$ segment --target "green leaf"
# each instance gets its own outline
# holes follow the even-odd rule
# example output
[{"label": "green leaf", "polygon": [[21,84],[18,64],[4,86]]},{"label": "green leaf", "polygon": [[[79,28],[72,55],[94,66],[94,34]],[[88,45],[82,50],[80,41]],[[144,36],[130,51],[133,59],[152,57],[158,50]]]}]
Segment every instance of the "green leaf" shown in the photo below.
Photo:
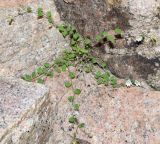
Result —
[{"label": "green leaf", "polygon": [[30,82],[32,82],[32,77],[31,76],[26,74],[26,75],[21,78],[24,80]]},{"label": "green leaf", "polygon": [[107,40],[109,41],[113,44],[115,44],[115,37],[111,35],[107,35]]},{"label": "green leaf", "polygon": [[86,45],[91,45],[91,40],[87,38],[84,40],[85,44]]},{"label": "green leaf", "polygon": [[69,119],[69,122],[73,124],[76,124],[78,121],[76,117],[75,116],[71,116]]},{"label": "green leaf", "polygon": [[95,77],[96,79],[100,78],[102,74],[101,73],[99,70],[97,73],[96,71]]},{"label": "green leaf", "polygon": [[50,77],[51,78],[53,78],[54,74],[53,75],[53,71],[48,71],[46,75]]},{"label": "green leaf", "polygon": [[43,9],[42,8],[38,8],[38,18],[42,18],[44,14],[43,13]]},{"label": "green leaf", "polygon": [[37,73],[40,75],[44,73],[44,69],[40,67],[37,69]]},{"label": "green leaf", "polygon": [[61,33],[65,31],[64,25],[60,25],[59,27],[58,25],[58,28],[60,32]]},{"label": "green leaf", "polygon": [[64,84],[66,85],[64,86],[68,88],[72,86],[72,83],[68,81],[67,80]]},{"label": "green leaf", "polygon": [[75,94],[79,95],[81,92],[81,90],[79,89],[75,89],[74,91],[74,95]]},{"label": "green leaf", "polygon": [[73,102],[75,98],[74,96],[69,96],[68,99],[69,102]]},{"label": "green leaf", "polygon": [[50,68],[51,67],[49,63],[45,63],[44,65],[46,68]]},{"label": "green leaf", "polygon": [[53,20],[51,11],[48,11],[47,14],[47,18],[49,23],[53,23]]},{"label": "green leaf", "polygon": [[73,40],[76,41],[80,38],[80,35],[77,33],[76,32],[73,36]]},{"label": "green leaf", "polygon": [[80,128],[84,128],[85,126],[85,124],[83,123],[81,123],[77,126]]},{"label": "green leaf", "polygon": [[116,34],[121,35],[122,35],[123,32],[122,31],[120,28],[116,28],[115,31]]},{"label": "green leaf", "polygon": [[103,79],[98,79],[97,82],[98,85],[100,85],[104,83]]},{"label": "green leaf", "polygon": [[70,72],[69,75],[70,78],[73,79],[75,78],[75,73],[74,72]]},{"label": "green leaf", "polygon": [[43,80],[45,79],[39,78],[37,81],[37,83],[44,84],[45,81]]},{"label": "green leaf", "polygon": [[79,111],[80,105],[78,104],[74,104],[73,107],[75,111]]},{"label": "green leaf", "polygon": [[67,30],[64,30],[62,33],[63,37],[66,38],[64,37],[68,36],[68,34],[69,34]]},{"label": "green leaf", "polygon": [[104,62],[102,62],[101,65],[102,68],[106,68],[107,66],[108,65]]},{"label": "green leaf", "polygon": [[103,38],[99,35],[96,36],[96,41],[98,42]]},{"label": "green leaf", "polygon": [[63,65],[61,68],[63,72],[66,72],[67,68],[66,65]]},{"label": "green leaf", "polygon": [[105,30],[103,33],[102,31],[102,36],[105,37],[107,37],[108,34]]},{"label": "green leaf", "polygon": [[32,72],[32,77],[33,79],[36,78],[37,75],[36,72]]},{"label": "green leaf", "polygon": [[117,86],[117,82],[116,78],[112,77],[111,76],[110,82],[113,88],[115,88]]},{"label": "green leaf", "polygon": [[72,40],[71,42],[71,46],[75,46],[76,45],[76,41]]},{"label": "green leaf", "polygon": [[98,63],[97,59],[93,57],[91,61],[92,61],[93,64],[97,64]]}]

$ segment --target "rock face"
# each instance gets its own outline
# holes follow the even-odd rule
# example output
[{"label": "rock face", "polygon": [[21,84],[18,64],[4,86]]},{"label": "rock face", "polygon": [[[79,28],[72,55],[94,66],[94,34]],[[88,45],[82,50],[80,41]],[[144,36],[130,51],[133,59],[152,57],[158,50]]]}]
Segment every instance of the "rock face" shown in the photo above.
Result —
[{"label": "rock face", "polygon": [[[68,144],[72,141],[73,127],[67,120],[73,112],[68,101],[68,97],[74,94],[72,88],[65,88],[64,81],[70,80],[68,72],[55,75],[53,79],[48,78],[45,85],[24,82],[18,78],[24,74],[33,72],[34,69],[48,61],[55,59],[64,49],[69,48],[69,43],[61,35],[56,28],[55,25],[61,22],[54,3],[52,0],[42,1],[31,1],[15,0],[11,1],[8,0],[4,1],[0,1],[0,32],[1,36],[0,43],[0,144]],[[160,92],[147,89],[134,87],[130,88],[122,87],[114,89],[112,87],[98,86],[92,74],[87,74],[79,71],[74,68],[70,68],[70,71],[76,71],[76,79],[73,80],[73,88],[77,88],[81,89],[82,93],[76,97],[76,103],[80,103],[80,111],[75,113],[81,122],[85,122],[85,128],[78,132],[77,136],[82,144],[160,144]],[[122,26],[123,29],[131,31],[132,25],[129,19],[136,20],[133,15],[137,15],[138,10],[134,11],[129,10],[127,6],[129,5],[135,10],[136,8],[136,3],[141,4],[139,0],[126,1],[110,0],[105,1],[91,0],[63,0],[57,0],[56,5],[62,17],[66,11],[64,20],[74,23],[84,35],[93,35],[104,28],[109,29],[118,25]],[[119,77],[126,77],[131,75],[135,78],[139,78],[148,79],[155,86],[160,85],[158,72],[159,66],[159,47],[155,47],[151,49],[148,47],[139,47],[135,49],[118,48],[110,49],[104,46],[103,49],[105,53],[101,49],[95,50],[101,58],[107,61],[109,66],[113,73],[118,74]],[[43,7],[45,13],[49,10],[51,10],[54,18],[54,26],[50,27],[46,18],[41,19],[37,19],[37,7]],[[148,7],[148,3],[152,8],[158,1],[151,0],[143,6],[148,8],[148,18],[153,14]],[[27,6],[32,6],[33,13],[28,13],[24,12]],[[158,14],[153,21],[153,25],[144,25],[147,29],[157,23]],[[146,24],[143,20],[143,15],[136,19],[142,20],[141,23]],[[9,25],[9,20],[13,18],[11,25]],[[129,2],[126,7],[120,8]],[[72,20],[70,16],[76,16],[72,18],[77,20]],[[105,20],[109,19],[113,22],[107,21]]]},{"label": "rock face", "polygon": [[135,36],[141,34],[148,31],[155,31],[160,37],[159,28],[159,16],[160,10],[159,12],[160,1],[158,0],[150,0],[148,3],[148,0],[100,0],[102,1],[94,0],[86,0],[88,1],[82,0],[56,0],[56,5],[62,19],[76,26],[83,35],[89,35],[93,37],[96,34],[103,31],[104,30],[110,30],[115,28],[116,27],[121,27],[124,31],[130,30],[130,35]]},{"label": "rock face", "polygon": [[[160,59],[160,16],[160,0],[105,0],[98,1],[96,0],[73,0],[56,0],[57,9],[61,16],[61,19],[70,23],[76,26],[81,34],[85,36],[91,36],[91,38],[95,38],[95,36],[104,30],[112,30],[118,27],[122,28],[126,33],[125,37],[127,41],[120,45],[119,42],[113,50],[108,47],[98,47],[99,50],[94,50],[100,52],[95,55],[102,58],[108,63],[109,68],[113,73],[121,78],[127,78],[140,79],[142,78],[147,81],[149,85],[150,85],[160,91],[160,86],[159,79],[160,81],[159,73],[160,65],[159,67]],[[137,45],[133,45],[131,41],[142,34],[145,38],[145,44],[139,47]],[[157,46],[153,47],[148,44],[150,40],[155,37],[157,40]]]},{"label": "rock face", "polygon": [[49,92],[48,88],[44,86],[36,84],[32,84],[22,81],[24,80],[19,80],[9,77],[0,77],[0,132],[0,143],[2,144],[6,144],[39,143],[45,143],[48,139],[51,130],[47,121],[49,121],[51,113],[50,105]]},{"label": "rock face", "polygon": [[[133,88],[122,88],[113,89],[110,87],[101,86],[97,86],[94,79],[91,74],[86,74],[78,73],[78,79],[73,81],[74,88],[80,88],[82,91],[81,95],[76,97],[76,102],[80,104],[80,110],[77,114],[80,121],[85,123],[85,127],[84,130],[78,132],[78,138],[82,140],[88,144],[128,144],[134,143],[139,144],[160,144],[160,120],[159,122],[160,114],[160,92],[145,90],[147,89],[133,87]],[[54,132],[50,139],[50,144],[69,144],[72,138],[68,136],[73,134],[73,130],[72,125],[69,124],[68,119],[72,112],[70,105],[67,100],[68,96],[72,95],[72,89],[68,89],[63,86],[63,80],[69,80],[67,72],[65,74],[56,77],[52,80],[48,80],[47,84],[50,88],[50,93],[52,101],[54,101],[53,105],[56,110],[53,116],[55,121],[52,125]]]},{"label": "rock face", "polygon": [[[0,42],[0,75],[12,75],[18,77],[25,73],[32,71],[39,65],[41,65],[48,61],[51,61],[57,57],[60,53],[60,52],[69,47],[66,41],[58,31],[55,27],[50,28],[47,18],[37,19],[37,8],[42,6],[45,13],[49,10],[52,12],[55,24],[56,25],[60,23],[59,16],[52,1],[49,1],[45,4],[39,1],[39,3],[29,3],[25,6],[18,7],[12,8],[0,8],[0,33],[1,37]],[[27,13],[26,10],[27,6],[31,6],[33,13]],[[8,20],[13,17],[13,21],[10,26]]]}]

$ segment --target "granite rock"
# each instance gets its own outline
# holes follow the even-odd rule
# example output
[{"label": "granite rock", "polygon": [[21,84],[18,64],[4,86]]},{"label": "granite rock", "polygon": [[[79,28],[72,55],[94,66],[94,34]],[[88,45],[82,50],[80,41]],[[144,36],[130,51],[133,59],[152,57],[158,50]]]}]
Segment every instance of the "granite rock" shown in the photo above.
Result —
[{"label": "granite rock", "polygon": [[26,81],[16,79],[12,77],[0,77],[0,143],[3,144],[24,144],[29,143],[33,144],[38,143],[45,143],[50,135],[49,131],[51,131],[48,122],[50,118],[51,113],[50,104],[49,93],[49,89],[46,87],[42,85],[38,84],[33,84],[25,82]]}]

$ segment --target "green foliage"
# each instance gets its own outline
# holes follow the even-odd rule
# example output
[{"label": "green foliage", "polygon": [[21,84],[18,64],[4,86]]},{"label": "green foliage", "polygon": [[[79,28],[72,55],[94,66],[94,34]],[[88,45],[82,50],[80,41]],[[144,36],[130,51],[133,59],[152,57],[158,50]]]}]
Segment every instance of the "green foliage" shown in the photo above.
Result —
[{"label": "green foliage", "polygon": [[69,75],[70,78],[72,79],[76,78],[74,77],[76,76],[74,72],[70,72]]},{"label": "green foliage", "polygon": [[27,11],[28,13],[32,13],[32,8],[31,7],[27,7]]},{"label": "green foliage", "polygon": [[66,81],[65,83],[64,81],[65,87],[67,87],[68,88],[72,86],[72,83],[68,81]]},{"label": "green foliage", "polygon": [[113,44],[115,44],[115,37],[111,35],[107,35],[107,40]]},{"label": "green foliage", "polygon": [[80,39],[80,35],[77,33],[76,32],[73,36],[73,40],[76,41],[78,41]]},{"label": "green foliage", "polygon": [[101,35],[104,37],[107,37],[108,33],[105,31],[103,31]]},{"label": "green foliage", "polygon": [[43,80],[45,79],[39,78],[37,81],[37,83],[44,84],[45,81]]},{"label": "green foliage", "polygon": [[67,68],[67,66],[66,65],[62,65],[61,68],[63,72],[66,72]]},{"label": "green foliage", "polygon": [[119,28],[117,28],[116,27],[115,32],[117,35],[122,35],[123,33],[123,31]]},{"label": "green foliage", "polygon": [[48,63],[46,63],[43,65],[47,68],[50,68],[52,66]]},{"label": "green foliage", "polygon": [[[95,78],[97,82],[98,85],[102,84],[107,85],[111,85],[115,88],[117,86],[117,82],[116,78],[109,72],[105,70],[107,70],[107,64],[103,61],[98,58],[94,57],[91,52],[93,47],[90,38],[84,38],[77,32],[75,28],[70,26],[71,25],[64,25],[64,24],[58,26],[59,31],[63,36],[64,37],[70,37],[71,50],[65,50],[61,56],[54,61],[54,64],[45,63],[44,65],[36,69],[31,75],[27,75],[23,76],[23,79],[27,81],[31,82],[35,81],[42,84],[44,83],[46,78],[49,77],[53,77],[53,70],[59,73],[63,71],[64,72],[66,71],[69,66],[71,66],[75,65],[78,70],[82,70],[81,69],[87,73],[93,72],[94,74],[94,70],[95,66],[98,66],[104,72],[98,71],[95,74]],[[76,96],[81,94],[81,90],[79,89],[74,89],[72,82],[68,81],[65,81],[64,84],[66,88],[70,88],[73,89],[73,94],[75,95],[67,97],[69,102],[70,102],[72,109],[72,111],[79,111],[80,109],[80,104],[76,103],[75,104],[75,100]],[[96,41],[100,44],[104,44],[104,42],[108,42],[114,45],[116,41],[116,38],[112,35],[110,35],[105,31],[98,35],[96,37]],[[77,127],[77,128],[74,134],[74,138],[73,141],[77,143],[76,136],[78,128],[82,128],[86,125],[83,123],[79,123],[78,117],[76,117],[73,112],[69,118],[69,122],[75,126],[73,127]],[[53,23],[52,15],[50,11],[48,11],[47,14],[47,18],[49,22],[49,23]],[[42,18],[43,16],[43,12],[42,8],[38,8],[38,18]],[[69,72],[69,76],[71,80],[76,78],[76,76],[75,72]],[[122,30],[121,32],[118,28],[115,31],[118,35],[122,34]]]},{"label": "green foliage", "polygon": [[104,84],[105,85],[109,85],[109,84],[113,86],[114,87],[118,86],[117,85],[117,81],[115,77],[113,76],[108,72],[102,73],[99,71],[98,70],[95,74],[95,78],[97,79],[97,84],[99,85]]},{"label": "green foliage", "polygon": [[53,24],[53,20],[51,11],[48,11],[47,14],[47,18],[49,23]]},{"label": "green foliage", "polygon": [[32,76],[26,74],[26,75],[23,76],[22,79],[29,82],[32,82]]},{"label": "green foliage", "polygon": [[97,71],[95,75],[96,80],[97,79],[101,77],[102,73],[99,71]]},{"label": "green foliage", "polygon": [[79,89],[75,89],[74,92],[74,94],[79,95],[81,94],[81,90]]},{"label": "green foliage", "polygon": [[69,96],[68,99],[68,101],[72,103],[73,102],[74,102],[75,97],[73,96]]},{"label": "green foliage", "polygon": [[73,107],[75,111],[79,111],[80,105],[81,104],[74,104]]},{"label": "green foliage", "polygon": [[76,117],[75,116],[71,116],[69,119],[69,122],[73,124],[76,124],[78,121]]},{"label": "green foliage", "polygon": [[43,18],[44,15],[43,10],[40,6],[37,11],[38,17],[39,18]]},{"label": "green foliage", "polygon": [[96,36],[96,41],[98,42],[103,38],[99,35]]},{"label": "green foliage", "polygon": [[84,123],[80,123],[78,127],[80,128],[84,128],[85,126],[85,124]]}]

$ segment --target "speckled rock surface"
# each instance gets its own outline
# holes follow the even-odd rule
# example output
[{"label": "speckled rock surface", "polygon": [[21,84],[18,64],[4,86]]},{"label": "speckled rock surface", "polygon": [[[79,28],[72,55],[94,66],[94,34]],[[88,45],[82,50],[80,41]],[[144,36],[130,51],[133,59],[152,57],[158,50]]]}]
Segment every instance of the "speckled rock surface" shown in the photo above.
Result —
[{"label": "speckled rock surface", "polygon": [[[97,86],[94,79],[92,75],[86,74],[78,73],[78,79],[73,81],[74,88],[80,88],[82,91],[81,95],[76,97],[76,102],[80,103],[80,111],[77,115],[80,121],[85,123],[85,128],[81,131],[78,132],[78,138],[87,142],[91,144],[126,144],[159,144],[160,142],[160,92],[156,91],[150,91],[146,89],[133,87],[131,88],[127,88],[123,87],[115,89],[109,87],[101,86]],[[47,84],[50,88],[51,99],[53,102],[53,108],[56,110],[53,115],[53,120],[52,127],[54,132],[50,138],[49,144],[66,144],[70,143],[73,130],[71,125],[69,124],[68,119],[72,112],[69,104],[67,100],[68,96],[72,95],[72,91],[64,87],[64,80],[69,80],[68,75],[67,73],[57,76],[52,80],[48,80]]]},{"label": "speckled rock surface", "polygon": [[40,141],[44,142],[48,140],[49,134],[49,130],[50,132],[49,126],[46,121],[50,119],[51,111],[49,105],[50,104],[49,97],[49,92],[48,88],[42,85],[37,84],[33,84],[22,81],[24,80],[19,80],[12,77],[0,77],[0,143],[3,144],[12,144],[39,143]]},{"label": "speckled rock surface", "polygon": [[[0,1],[0,32],[1,36],[0,43],[0,122],[0,143],[5,144],[70,144],[73,132],[73,126],[69,124],[68,119],[72,112],[70,105],[67,98],[73,94],[73,90],[64,87],[64,81],[69,80],[67,72],[60,74],[56,74],[53,79],[47,78],[45,86],[31,83],[27,83],[16,78],[26,73],[30,73],[40,65],[47,61],[51,61],[61,53],[65,48],[69,48],[68,43],[61,35],[53,25],[52,29],[45,18],[37,20],[37,16],[36,11],[39,6],[42,6],[45,12],[51,10],[54,17],[54,25],[61,23],[60,19],[55,6],[52,0],[42,1],[18,0],[8,1]],[[80,144],[160,144],[160,92],[140,87],[130,87],[132,88],[121,87],[114,89],[110,86],[98,86],[92,74],[88,74],[76,71],[77,78],[73,82],[73,87],[82,89],[82,94],[76,97],[76,102],[80,104],[80,111],[76,114],[81,122],[85,123],[85,128],[78,132],[77,136],[81,142]],[[77,27],[83,32],[89,34],[94,34],[102,28],[106,26],[104,20],[108,19],[113,22],[107,24],[109,29],[118,25],[125,29],[130,28],[130,23],[127,8],[112,8],[113,5],[121,4],[127,1],[106,0],[110,13],[104,18],[102,13],[106,11],[104,7],[105,1],[92,0],[82,1],[64,0],[67,7],[65,15],[69,15],[68,11],[72,11],[76,12],[73,18],[77,18]],[[159,48],[154,47],[155,51],[151,51],[148,47],[140,47],[130,50],[122,49],[105,49],[105,52],[109,55],[115,54],[124,56],[125,55],[129,56],[136,53],[140,56],[149,59],[159,59]],[[147,0],[138,0],[138,4],[137,9],[135,0],[129,0],[127,4],[131,6],[130,12],[140,17],[133,18],[132,24],[137,21],[142,21],[134,26],[138,29],[141,25],[146,24],[146,30],[156,24],[158,15],[153,20],[153,25],[151,25],[144,20],[145,11],[140,11],[140,15],[137,13],[143,4]],[[143,75],[148,78],[148,74],[152,74],[152,68],[159,68],[157,61],[154,67],[148,60],[141,58],[131,57],[127,62],[133,66],[135,65],[144,72],[147,71],[147,76]],[[154,6],[158,1],[151,0],[144,5],[145,9],[148,8],[148,19],[152,14],[149,5]],[[84,12],[82,6],[93,8],[87,17]],[[159,74],[155,77],[150,79],[154,85],[158,86]],[[23,13],[26,6],[31,6],[34,13]],[[8,16],[15,17],[11,25],[8,25]],[[138,75],[136,69],[131,69],[135,75],[143,76],[141,71]],[[67,5],[73,4],[78,1],[80,5],[75,7]],[[114,63],[122,67],[121,63],[118,58]],[[79,12],[82,13],[85,19],[79,19]],[[15,78],[5,77],[7,76],[14,76]],[[105,55],[106,59],[111,58]],[[70,71],[75,71],[73,67]],[[55,2],[64,2],[59,0]],[[127,65],[126,68],[132,68]],[[100,57],[102,53],[98,53]],[[123,72],[117,74],[125,74]],[[85,26],[83,22],[87,23]],[[125,72],[128,71],[124,68]],[[147,66],[144,70],[144,66]]]},{"label": "speckled rock surface", "polygon": [[135,36],[145,34],[149,32],[160,37],[160,32],[159,34],[160,29],[159,26],[160,22],[159,17],[160,12],[159,8],[160,4],[160,0],[149,0],[151,1],[145,0],[100,0],[102,1],[96,0],[86,0],[88,1],[82,0],[73,0],[75,1],[69,0],[55,0],[58,11],[60,14],[62,19],[76,26],[83,35],[89,35],[94,38],[95,34],[102,32],[105,28],[105,30],[110,30],[115,28],[116,27],[120,27],[124,30],[129,31],[127,30],[131,31],[129,32],[131,36]]},{"label": "speckled rock surface", "polygon": [[[121,78],[127,78],[140,79],[142,78],[146,81],[157,90],[159,90],[159,82],[160,78],[158,73],[159,73],[160,68],[159,64],[160,62],[160,16],[160,0],[104,0],[99,1],[95,0],[89,0],[85,1],[77,0],[73,1],[63,0],[55,0],[58,12],[60,13],[61,19],[70,23],[76,26],[81,34],[85,36],[91,36],[91,38],[95,39],[95,36],[105,30],[106,30],[112,33],[114,28],[119,27],[125,31],[125,39],[120,43],[118,39],[116,46],[112,49],[107,46],[98,47],[94,52],[100,52],[95,55],[105,60],[108,64],[110,69],[113,73]],[[141,35],[145,36],[144,43],[140,46],[135,44],[135,39]],[[151,46],[150,42],[152,38],[158,39],[157,40],[156,46]]]},{"label": "speckled rock surface", "polygon": [[[52,61],[54,59],[58,56],[60,52],[69,47],[66,41],[54,26],[51,29],[49,24],[47,18],[37,19],[37,7],[43,7],[44,12],[51,10],[53,15],[54,23],[56,26],[61,22],[52,0],[50,0],[45,3],[42,1],[38,1],[38,3],[28,3],[24,5],[15,7],[7,7],[9,8],[0,7],[0,33],[1,37],[0,42],[0,75],[11,75],[19,77],[23,74],[33,70],[36,67],[43,64],[48,61]],[[25,13],[27,6],[31,6],[33,13]],[[14,20],[11,25],[8,24],[9,17],[12,17]]]}]

